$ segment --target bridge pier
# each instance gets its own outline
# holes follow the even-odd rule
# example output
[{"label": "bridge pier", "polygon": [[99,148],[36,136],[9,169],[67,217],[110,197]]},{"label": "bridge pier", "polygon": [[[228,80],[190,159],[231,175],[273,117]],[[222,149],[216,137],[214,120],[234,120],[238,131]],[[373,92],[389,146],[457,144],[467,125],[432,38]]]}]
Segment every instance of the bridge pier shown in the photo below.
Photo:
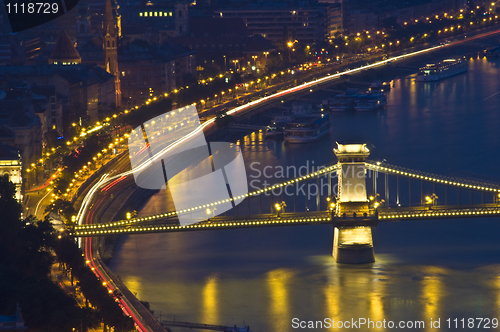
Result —
[{"label": "bridge pier", "polygon": [[375,261],[371,226],[356,226],[352,227],[334,227],[333,251],[332,254],[337,263],[357,264],[370,263]]},{"label": "bridge pier", "polygon": [[333,250],[332,254],[337,263],[359,264],[375,262],[371,226],[367,223],[360,222],[360,219],[368,220],[375,217],[369,209],[369,202],[366,189],[366,171],[365,162],[370,153],[365,144],[338,144],[338,148],[333,150],[338,159],[338,163],[339,167],[337,172],[338,180],[338,194],[336,211],[335,211],[337,219],[344,220],[341,226],[335,226],[334,231]]}]

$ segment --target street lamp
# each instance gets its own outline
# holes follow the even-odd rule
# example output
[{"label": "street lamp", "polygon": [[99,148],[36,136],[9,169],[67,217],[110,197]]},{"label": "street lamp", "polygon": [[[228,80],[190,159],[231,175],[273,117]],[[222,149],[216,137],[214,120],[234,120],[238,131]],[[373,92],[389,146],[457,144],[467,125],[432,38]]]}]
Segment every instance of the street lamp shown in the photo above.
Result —
[{"label": "street lamp", "polygon": [[433,206],[435,206],[435,203],[438,198],[438,197],[434,192],[431,196],[427,196],[425,197],[426,203],[427,205],[428,203],[430,207]]},{"label": "street lamp", "polygon": [[213,218],[214,216],[215,218],[215,212],[217,209],[215,206],[212,210],[208,208],[206,210],[207,215],[210,216],[211,213]]},{"label": "street lamp", "polygon": [[254,67],[256,64],[256,60],[257,56],[255,55],[253,55],[252,58],[254,61]]}]

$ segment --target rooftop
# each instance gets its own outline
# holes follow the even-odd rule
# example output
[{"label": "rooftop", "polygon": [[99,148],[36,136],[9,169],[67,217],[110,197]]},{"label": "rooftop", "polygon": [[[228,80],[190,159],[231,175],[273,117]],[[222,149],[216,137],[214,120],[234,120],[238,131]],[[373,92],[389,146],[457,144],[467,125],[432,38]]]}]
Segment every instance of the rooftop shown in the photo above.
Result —
[{"label": "rooftop", "polygon": [[[12,146],[4,144],[0,144],[0,160],[20,160],[21,157],[19,149],[16,148]],[[8,316],[4,316],[0,315],[0,322],[14,322],[18,319],[16,315]]]},{"label": "rooftop", "polygon": [[71,41],[71,40],[67,33],[64,30],[59,37],[49,57],[50,61],[59,61],[64,62],[62,61],[81,62],[81,57]]}]

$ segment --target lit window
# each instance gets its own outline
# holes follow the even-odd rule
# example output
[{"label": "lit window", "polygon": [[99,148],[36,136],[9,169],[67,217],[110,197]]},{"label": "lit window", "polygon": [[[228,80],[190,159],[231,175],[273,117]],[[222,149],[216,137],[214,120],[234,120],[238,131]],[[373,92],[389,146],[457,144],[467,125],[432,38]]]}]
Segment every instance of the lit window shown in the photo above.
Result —
[{"label": "lit window", "polygon": [[52,128],[54,131],[56,129],[56,125],[53,125]]},{"label": "lit window", "polygon": [[172,12],[169,12],[169,16],[172,16]]},{"label": "lit window", "polygon": [[145,11],[144,16],[147,17],[148,15],[147,11],[146,13]]},{"label": "lit window", "polygon": [[149,16],[152,17],[153,16],[153,12],[149,12]]},{"label": "lit window", "polygon": [[142,17],[143,15],[142,11],[141,13],[138,14]]},{"label": "lit window", "polygon": [[165,11],[164,16],[168,16],[168,13],[166,12]]},{"label": "lit window", "polygon": [[58,62],[56,61],[54,61],[54,64],[58,64]]},{"label": "lit window", "polygon": [[159,12],[159,16],[162,16],[163,12]]},{"label": "lit window", "polygon": [[122,71],[122,76],[125,76],[125,71]]},{"label": "lit window", "polygon": [[158,12],[154,12],[154,16],[158,16]]}]

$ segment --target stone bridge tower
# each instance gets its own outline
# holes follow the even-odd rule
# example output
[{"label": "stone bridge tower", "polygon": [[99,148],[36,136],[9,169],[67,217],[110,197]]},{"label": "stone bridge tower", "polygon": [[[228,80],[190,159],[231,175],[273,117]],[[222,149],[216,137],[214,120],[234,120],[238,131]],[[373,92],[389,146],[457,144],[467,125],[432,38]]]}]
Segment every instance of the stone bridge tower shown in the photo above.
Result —
[{"label": "stone bridge tower", "polygon": [[338,159],[338,194],[336,212],[337,216],[334,229],[334,234],[333,255],[336,261],[340,263],[367,263],[374,262],[374,256],[371,224],[374,224],[369,208],[369,202],[366,190],[366,173],[365,162],[370,153],[365,144],[338,144],[338,147],[333,150]]}]

